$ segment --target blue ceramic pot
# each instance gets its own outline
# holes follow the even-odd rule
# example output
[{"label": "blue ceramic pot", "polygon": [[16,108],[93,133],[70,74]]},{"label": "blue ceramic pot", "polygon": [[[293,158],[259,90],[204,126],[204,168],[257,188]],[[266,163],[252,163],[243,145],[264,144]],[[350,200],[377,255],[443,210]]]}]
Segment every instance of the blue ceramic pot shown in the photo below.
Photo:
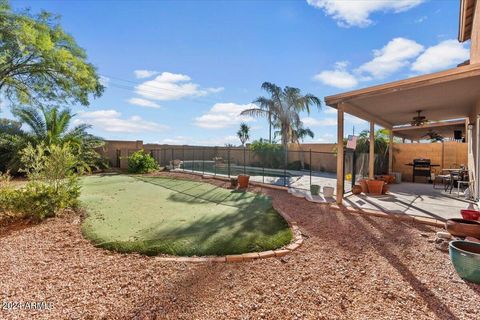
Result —
[{"label": "blue ceramic pot", "polygon": [[460,240],[450,241],[449,248],[449,252],[452,263],[456,271],[461,278],[470,282],[480,284],[480,243],[473,242]]}]

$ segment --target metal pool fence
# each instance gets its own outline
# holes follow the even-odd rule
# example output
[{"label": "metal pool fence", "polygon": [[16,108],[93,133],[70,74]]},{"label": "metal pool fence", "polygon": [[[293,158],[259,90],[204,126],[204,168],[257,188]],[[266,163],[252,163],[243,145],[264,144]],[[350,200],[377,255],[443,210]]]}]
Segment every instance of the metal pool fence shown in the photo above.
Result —
[{"label": "metal pool fence", "polygon": [[[266,151],[261,152],[251,150],[247,147],[203,147],[180,146],[164,148],[144,150],[149,152],[161,167],[166,167],[174,171],[189,172],[207,175],[227,177],[235,177],[241,174],[249,175],[251,181],[308,190],[312,184],[336,188],[336,174],[337,158],[335,152],[323,152],[310,150]],[[128,150],[129,155],[138,150]],[[346,185],[346,191],[350,190],[350,185]]]}]

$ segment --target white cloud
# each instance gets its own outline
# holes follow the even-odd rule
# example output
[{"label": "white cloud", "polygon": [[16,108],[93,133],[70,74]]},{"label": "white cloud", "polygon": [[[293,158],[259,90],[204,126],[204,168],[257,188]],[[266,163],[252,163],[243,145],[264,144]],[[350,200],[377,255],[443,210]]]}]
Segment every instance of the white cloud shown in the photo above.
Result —
[{"label": "white cloud", "polygon": [[415,23],[421,23],[427,20],[429,18],[426,16],[422,16],[414,20]]},{"label": "white cloud", "polygon": [[314,76],[314,79],[323,83],[330,86],[338,88],[345,89],[354,87],[358,85],[358,81],[356,77],[345,69],[349,65],[345,62],[336,62],[334,70],[325,70]]},{"label": "white cloud", "polygon": [[141,78],[148,78],[153,76],[159,73],[157,71],[149,70],[135,70],[134,73],[135,77],[140,79]]},{"label": "white cloud", "polygon": [[216,93],[222,91],[223,87],[201,89],[199,85],[194,83],[190,82],[191,78],[187,75],[181,74],[176,74],[168,72],[163,72],[152,80],[149,80],[142,83],[135,87],[136,93],[147,99],[158,100],[176,100],[187,97],[204,96],[210,93]]},{"label": "white cloud", "polygon": [[332,118],[316,119],[311,117],[307,117],[301,119],[305,126],[310,127],[329,126],[336,126],[337,124],[337,119]]},{"label": "white cloud", "polygon": [[452,39],[449,40],[445,40],[434,46],[430,47],[421,54],[411,66],[412,71],[420,73],[427,73],[449,68],[469,59],[469,51],[465,44],[460,43],[456,40]]},{"label": "white cloud", "polygon": [[390,41],[381,49],[373,51],[374,57],[371,61],[364,63],[355,71],[360,74],[365,73],[376,79],[384,78],[399,70],[410,63],[410,60],[416,57],[424,50],[423,46],[412,40],[404,38],[395,38]]},{"label": "white cloud", "polygon": [[195,118],[195,125],[203,128],[210,129],[215,129],[224,128],[236,125],[242,122],[247,122],[254,121],[253,117],[247,116],[241,116],[240,114],[243,110],[257,107],[253,104],[222,103],[216,103],[208,112],[204,114],[199,117]]},{"label": "white cloud", "polygon": [[338,25],[344,27],[358,26],[359,27],[365,27],[373,23],[369,18],[371,14],[378,11],[387,12],[392,12],[396,13],[406,11],[424,2],[426,0],[344,0],[307,0],[308,4],[318,8],[323,9],[326,15],[331,16],[336,20]]},{"label": "white cloud", "polygon": [[151,108],[160,108],[162,107],[158,104],[152,101],[146,99],[138,98],[132,98],[128,100],[128,102],[134,105]]},{"label": "white cloud", "polygon": [[101,75],[99,78],[99,79],[100,85],[101,83],[104,87],[108,87],[109,81],[110,83],[110,78]]},{"label": "white cloud", "polygon": [[138,116],[132,116],[128,118],[121,118],[121,113],[110,108],[109,110],[83,111],[78,112],[78,117],[73,123],[78,124],[85,123],[90,124],[100,130],[108,132],[132,133],[149,132],[160,132],[168,129],[168,127],[155,122],[147,121]]},{"label": "white cloud", "polygon": [[332,134],[328,133],[326,133],[318,137],[314,137],[314,141],[318,143],[335,143],[336,141],[336,136]]},{"label": "white cloud", "polygon": [[367,121],[357,117],[353,116],[349,114],[345,114],[344,116],[345,122],[348,125],[356,125],[354,124],[361,125],[365,125],[369,123]]},{"label": "white cloud", "polygon": [[239,145],[240,143],[239,138],[233,135],[223,137],[207,138],[195,138],[183,136],[177,136],[173,138],[167,138],[160,141],[160,143],[164,144],[181,145],[187,145],[210,146],[221,146],[226,144],[230,144]]},{"label": "white cloud", "polygon": [[327,114],[337,114],[337,109],[327,106],[325,110],[324,108],[324,113]]}]

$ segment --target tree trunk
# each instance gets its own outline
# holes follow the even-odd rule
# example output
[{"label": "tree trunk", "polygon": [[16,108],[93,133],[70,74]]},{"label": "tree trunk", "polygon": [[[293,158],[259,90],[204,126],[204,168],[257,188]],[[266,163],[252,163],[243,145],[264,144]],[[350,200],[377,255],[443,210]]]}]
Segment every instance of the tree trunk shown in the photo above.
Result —
[{"label": "tree trunk", "polygon": [[271,145],[272,141],[271,137],[272,129],[271,114],[269,111],[269,118],[268,116],[269,126],[269,142]]}]

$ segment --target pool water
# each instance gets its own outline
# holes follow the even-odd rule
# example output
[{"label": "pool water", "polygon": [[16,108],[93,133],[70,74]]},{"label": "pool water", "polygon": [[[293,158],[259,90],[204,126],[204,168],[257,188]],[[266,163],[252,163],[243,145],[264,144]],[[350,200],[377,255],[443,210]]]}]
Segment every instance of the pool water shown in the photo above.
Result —
[{"label": "pool water", "polygon": [[284,177],[292,177],[293,175],[289,171],[285,172],[281,169],[273,169],[258,167],[245,166],[233,164],[219,163],[216,164],[214,161],[183,161],[180,165],[180,169],[188,171],[193,171],[209,173],[223,175],[237,176],[241,174],[246,174],[252,176]]}]

